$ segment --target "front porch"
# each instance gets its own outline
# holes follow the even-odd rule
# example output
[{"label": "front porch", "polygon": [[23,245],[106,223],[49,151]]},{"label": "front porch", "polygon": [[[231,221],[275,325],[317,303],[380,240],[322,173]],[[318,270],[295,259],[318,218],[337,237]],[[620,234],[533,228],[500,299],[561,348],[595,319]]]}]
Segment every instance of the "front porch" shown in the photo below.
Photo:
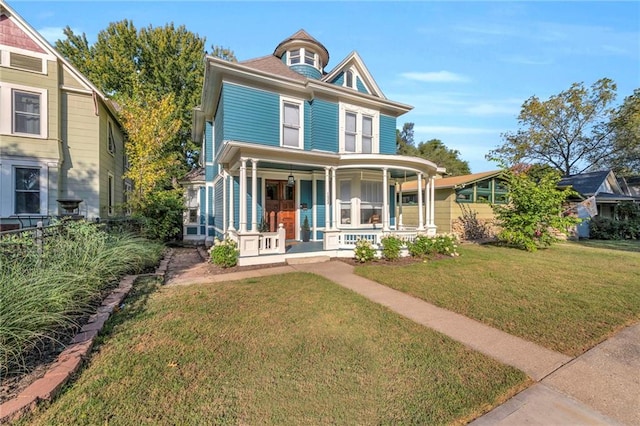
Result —
[{"label": "front porch", "polygon": [[280,226],[278,232],[250,233],[241,234],[236,232],[231,232],[228,236],[237,243],[240,253],[238,261],[239,266],[257,265],[286,262],[292,259],[300,259],[318,257],[338,258],[336,257],[350,258],[354,257],[354,249],[358,240],[368,240],[376,250],[381,248],[381,240],[387,235],[393,234],[407,242],[411,242],[420,234],[427,235],[427,231],[409,230],[397,231],[393,230],[385,231],[381,229],[343,230],[329,231],[323,240],[305,242],[294,240],[286,240],[284,228]]}]

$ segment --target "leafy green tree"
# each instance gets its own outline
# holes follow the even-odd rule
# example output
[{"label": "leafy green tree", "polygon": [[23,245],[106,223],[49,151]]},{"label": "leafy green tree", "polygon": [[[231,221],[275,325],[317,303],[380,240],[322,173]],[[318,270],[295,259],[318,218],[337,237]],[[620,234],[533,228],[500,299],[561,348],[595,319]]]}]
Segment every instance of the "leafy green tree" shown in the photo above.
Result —
[{"label": "leafy green tree", "polygon": [[618,150],[614,142],[612,129],[609,123],[614,111],[611,107],[616,95],[616,85],[611,79],[603,78],[594,83],[590,88],[585,88],[583,83],[575,83],[568,89],[543,101],[534,95],[524,102],[518,120],[521,128],[515,132],[508,132],[502,135],[506,143],[486,155],[487,159],[500,161],[505,167],[524,162],[549,164],[564,175],[579,173],[612,158]]},{"label": "leafy green tree", "polygon": [[236,58],[234,53],[231,49],[222,47],[217,45],[211,45],[212,52],[209,54],[212,56],[217,57],[230,62],[237,62],[237,58]]},{"label": "leafy green tree", "polygon": [[491,205],[502,230],[498,233],[498,239],[506,244],[530,251],[534,251],[541,247],[546,247],[557,241],[556,231],[565,232],[567,228],[577,223],[580,220],[570,216],[563,216],[563,204],[572,193],[572,190],[557,190],[557,184],[560,179],[560,174],[556,171],[540,176],[534,177],[523,171],[505,170],[504,174],[508,187],[509,203],[505,205]]},{"label": "leafy green tree", "polygon": [[[132,97],[134,88],[139,87],[146,92],[152,92],[159,98],[172,93],[177,109],[177,117],[180,121],[180,128],[170,137],[170,148],[183,158],[183,169],[187,168],[196,161],[198,147],[191,141],[190,135],[192,110],[200,102],[204,65],[203,61],[205,40],[182,26],[176,27],[172,24],[154,28],[150,26],[138,30],[130,20],[112,23],[105,29],[99,32],[96,43],[92,45],[88,44],[85,34],[77,35],[67,26],[64,31],[67,39],[56,42],[56,48],[105,93],[111,96]],[[230,50],[226,55],[233,56]]]},{"label": "leafy green tree", "polygon": [[414,123],[408,122],[404,124],[402,130],[396,129],[396,152],[400,155],[415,156],[417,152],[414,143]]},{"label": "leafy green tree", "polygon": [[640,89],[635,89],[633,95],[627,97],[616,113],[610,123],[615,151],[614,155],[606,165],[619,175],[629,175],[640,174]]},{"label": "leafy green tree", "polygon": [[460,152],[457,150],[447,148],[439,139],[432,139],[425,142],[420,142],[417,147],[417,156],[427,159],[437,164],[438,166],[445,167],[448,174],[454,176],[469,174],[470,170],[468,162],[459,158]]}]

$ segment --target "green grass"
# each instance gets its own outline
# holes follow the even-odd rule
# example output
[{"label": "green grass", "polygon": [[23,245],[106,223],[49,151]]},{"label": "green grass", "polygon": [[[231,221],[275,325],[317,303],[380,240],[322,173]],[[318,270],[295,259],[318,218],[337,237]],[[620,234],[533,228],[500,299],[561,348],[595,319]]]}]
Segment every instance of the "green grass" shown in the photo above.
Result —
[{"label": "green grass", "polygon": [[614,250],[630,251],[635,252],[640,252],[640,240],[595,240],[587,239],[585,240],[580,240],[579,244],[589,247],[604,248]]},{"label": "green grass", "polygon": [[578,355],[606,338],[619,329],[640,319],[640,257],[638,253],[587,247],[574,243],[565,243],[532,253],[496,246],[463,245],[460,250],[461,257],[399,267],[391,267],[373,264],[355,268],[358,274],[409,294],[560,352],[573,356]]},{"label": "green grass", "polygon": [[27,420],[28,424],[281,424],[441,424],[462,423],[482,413],[530,383],[524,374],[470,350],[444,336],[401,317],[321,277],[309,274],[294,273],[227,283],[158,289],[148,281],[137,284],[124,309],[108,324],[107,333],[77,381],[52,404]]}]

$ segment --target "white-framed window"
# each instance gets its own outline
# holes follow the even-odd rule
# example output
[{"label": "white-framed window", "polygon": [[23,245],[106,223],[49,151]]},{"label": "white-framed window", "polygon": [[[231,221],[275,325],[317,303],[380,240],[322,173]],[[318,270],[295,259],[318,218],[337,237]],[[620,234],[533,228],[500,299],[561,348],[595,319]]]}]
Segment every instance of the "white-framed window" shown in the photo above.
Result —
[{"label": "white-framed window", "polygon": [[4,156],[0,164],[0,194],[4,194],[0,204],[0,216],[5,217],[16,215],[48,215],[48,198],[49,166],[57,167],[57,159],[49,158],[30,159],[23,157]]},{"label": "white-framed window", "polygon": [[14,169],[14,214],[18,215],[31,214],[41,214],[41,177],[40,168],[34,167],[20,167],[16,166]]},{"label": "white-framed window", "polygon": [[351,205],[352,207],[351,196],[351,179],[346,180],[340,180],[339,186],[340,190],[340,225],[352,225]]},{"label": "white-framed window", "polygon": [[360,224],[374,224],[381,223],[382,219],[383,199],[383,191],[382,182],[376,181],[361,181],[360,208]]},{"label": "white-framed window", "polygon": [[193,224],[197,224],[198,222],[198,209],[196,208],[190,208],[188,211],[188,223]]},{"label": "white-framed window", "polygon": [[115,192],[115,179],[113,174],[109,172],[108,175],[108,181],[107,204],[107,212],[109,216],[114,215]]},{"label": "white-framed window", "polygon": [[285,147],[302,149],[304,146],[304,126],[303,113],[304,105],[303,101],[297,99],[281,97],[280,102],[280,108],[281,114],[280,118],[281,124],[280,128],[281,132],[280,138],[281,142],[281,146]]},{"label": "white-framed window", "polygon": [[345,87],[354,88],[355,90],[356,86],[355,81],[356,79],[352,70],[347,70],[345,73],[343,86],[344,85]]},{"label": "white-framed window", "polygon": [[322,66],[319,55],[313,51],[305,48],[297,48],[289,51],[287,57],[287,64],[290,65],[303,64],[310,65],[319,70],[322,71]]},{"label": "white-framed window", "polygon": [[374,110],[341,103],[340,108],[339,127],[340,125],[339,144],[339,149],[341,153],[379,153],[379,112]]},{"label": "white-framed window", "polygon": [[108,152],[113,155],[115,154],[116,150],[116,144],[114,135],[113,124],[111,120],[107,120],[107,144]]},{"label": "white-framed window", "polygon": [[47,138],[48,111],[47,106],[47,90],[45,89],[31,87],[0,82],[0,134],[32,137],[35,138]]}]

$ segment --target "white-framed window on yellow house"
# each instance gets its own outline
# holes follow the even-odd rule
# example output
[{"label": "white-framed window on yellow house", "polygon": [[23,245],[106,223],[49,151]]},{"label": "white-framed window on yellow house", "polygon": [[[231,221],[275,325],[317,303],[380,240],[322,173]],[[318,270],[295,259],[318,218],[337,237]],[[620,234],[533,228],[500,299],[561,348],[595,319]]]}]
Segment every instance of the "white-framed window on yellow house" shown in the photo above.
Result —
[{"label": "white-framed window on yellow house", "polygon": [[285,147],[302,149],[303,147],[304,132],[303,115],[303,101],[291,98],[281,97],[281,146]]},{"label": "white-framed window on yellow house", "polygon": [[340,125],[339,144],[339,151],[342,153],[379,153],[379,112],[374,110],[340,103],[340,108],[339,127]]},{"label": "white-framed window on yellow house", "polygon": [[116,146],[114,134],[113,124],[110,119],[107,122],[107,142],[108,152],[113,155],[115,154],[116,150]]},{"label": "white-framed window on yellow house", "polygon": [[18,215],[25,214],[41,214],[40,175],[40,169],[28,167],[14,167],[15,185],[15,193],[14,214]]},{"label": "white-framed window on yellow house", "polygon": [[43,89],[20,85],[12,84],[0,81],[0,134],[4,134],[29,137],[34,138],[47,138],[47,90]]},{"label": "white-framed window on yellow house", "polygon": [[114,214],[115,192],[115,182],[114,175],[108,172],[108,180],[107,203],[107,214],[110,216]]}]

